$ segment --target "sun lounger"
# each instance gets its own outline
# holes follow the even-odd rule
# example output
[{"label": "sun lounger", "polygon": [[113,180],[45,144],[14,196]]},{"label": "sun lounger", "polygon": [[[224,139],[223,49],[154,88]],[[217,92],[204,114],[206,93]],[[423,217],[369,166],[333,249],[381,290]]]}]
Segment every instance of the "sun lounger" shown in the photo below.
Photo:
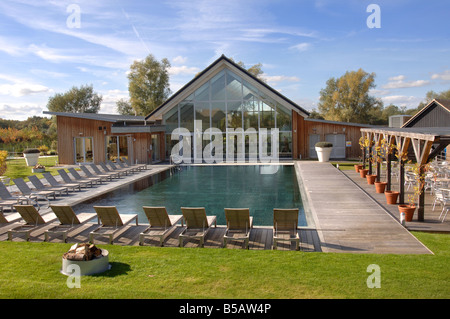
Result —
[{"label": "sun lounger", "polygon": [[160,242],[160,246],[163,246],[164,241],[175,229],[177,224],[181,221],[183,227],[183,215],[169,215],[165,207],[153,207],[143,206],[143,209],[146,215],[149,222],[150,226],[140,234],[140,245],[143,245],[146,238],[154,237],[159,238]]},{"label": "sun lounger", "polygon": [[91,172],[85,165],[80,165],[80,169],[83,171],[86,176],[90,178],[94,178],[97,177],[101,179],[101,181],[106,181],[109,179],[111,182],[112,180],[112,176],[107,174],[97,174],[96,176],[93,174]]},{"label": "sun lounger", "polygon": [[94,236],[107,236],[109,239],[109,244],[113,244],[114,236],[116,233],[123,229],[123,227],[130,223],[131,221],[136,220],[136,225],[138,225],[138,218],[137,214],[119,214],[115,206],[93,206],[98,216],[101,226],[95,230],[90,233],[89,237],[91,243],[94,243]]},{"label": "sun lounger", "polygon": [[121,172],[126,174],[127,175],[132,174],[134,173],[134,169],[126,168],[120,168],[116,166],[113,162],[108,160],[106,163],[111,167],[113,171]]},{"label": "sun lounger", "polygon": [[126,167],[131,167],[136,168],[140,171],[148,169],[146,164],[131,164],[125,159],[127,158],[121,157],[120,159],[120,163],[121,163]]},{"label": "sun lounger", "polygon": [[216,216],[207,216],[206,212],[204,207],[193,208],[187,207],[181,207],[184,219],[186,223],[186,227],[180,235],[179,238],[179,246],[183,248],[183,242],[184,238],[194,238],[200,240],[200,246],[203,247],[204,245],[205,238],[211,227],[213,223],[217,226],[217,221]]},{"label": "sun lounger", "polygon": [[124,175],[128,175],[125,172],[112,170],[107,167],[105,163],[99,163],[99,164],[104,171],[108,173],[112,173],[116,174],[118,178],[119,178]]},{"label": "sun lounger", "polygon": [[3,208],[6,207],[8,207],[12,212],[14,209],[14,205],[15,205],[19,204],[18,200],[11,199],[5,200],[1,199],[0,202],[0,210],[3,211]]},{"label": "sun lounger", "polygon": [[[15,204],[28,204],[30,204],[28,205],[35,203],[39,206],[37,203],[37,196],[30,195],[26,196],[21,195],[19,196],[12,195],[7,188],[1,181],[0,183],[0,199],[4,201],[13,202],[14,200]],[[9,207],[13,210],[14,208]],[[8,206],[10,205],[6,205],[4,206]]]},{"label": "sun lounger", "polygon": [[80,192],[81,190],[81,185],[78,183],[60,183],[56,180],[54,176],[47,172],[48,173],[43,173],[43,175],[52,187],[66,187],[70,190],[73,190],[78,189]]},{"label": "sun lounger", "polygon": [[51,228],[45,231],[45,237],[44,241],[48,241],[50,234],[55,236],[62,235],[63,237],[63,241],[67,243],[67,237],[68,233],[88,221],[97,217],[96,213],[83,213],[75,214],[71,206],[67,205],[49,205],[55,215],[60,223]]},{"label": "sun lounger", "polygon": [[226,232],[223,239],[223,247],[225,248],[227,244],[227,240],[244,240],[244,246],[247,250],[249,246],[249,239],[251,230],[253,226],[253,217],[250,216],[249,212],[249,208],[225,208],[225,214],[227,226]]},{"label": "sun lounger", "polygon": [[36,229],[40,226],[47,224],[52,218],[52,216],[46,216],[45,218],[39,214],[39,213],[33,205],[16,205],[15,207],[16,211],[20,214],[25,223],[14,224],[14,228],[8,230],[8,240],[12,240],[13,235],[25,234],[26,238],[26,241],[29,241],[30,233]]},{"label": "sun lounger", "polygon": [[273,243],[273,248],[277,250],[277,245],[278,241],[287,241],[291,242],[294,241],[296,245],[296,250],[300,249],[299,248],[299,242],[300,240],[298,232],[298,220],[299,208],[293,209],[273,209],[274,216]]},{"label": "sun lounger", "polygon": [[35,188],[40,191],[46,191],[44,190],[53,191],[60,194],[58,195],[62,195],[63,192],[67,194],[68,194],[68,189],[69,188],[60,186],[61,187],[54,187],[52,186],[48,187],[44,185],[36,175],[31,175],[33,176],[28,176],[28,178]]},{"label": "sun lounger", "polygon": [[31,189],[25,181],[21,178],[18,178],[13,180],[15,184],[23,195],[28,196],[35,196],[39,199],[45,199],[48,201],[49,196],[54,198],[52,199],[56,199],[56,192],[54,191],[46,191],[48,190],[43,191],[39,190]]},{"label": "sun lounger", "polygon": [[100,171],[100,169],[94,164],[89,164],[92,169],[93,170],[95,174],[100,175],[107,175],[111,177],[112,178],[120,178],[120,174],[119,173],[110,171],[106,166],[106,171],[102,166],[102,169],[104,169],[104,172]]},{"label": "sun lounger", "polygon": [[102,182],[101,178],[97,177],[84,177],[84,178],[73,168],[68,168],[69,172],[74,178],[76,182],[87,182],[91,181],[92,183],[101,184]]},{"label": "sun lounger", "polygon": [[89,184],[92,188],[94,182],[90,181],[76,181],[72,180],[68,174],[64,169],[59,169],[58,172],[62,179],[65,183],[70,183],[72,184],[77,183],[81,186],[79,187],[87,187]]}]

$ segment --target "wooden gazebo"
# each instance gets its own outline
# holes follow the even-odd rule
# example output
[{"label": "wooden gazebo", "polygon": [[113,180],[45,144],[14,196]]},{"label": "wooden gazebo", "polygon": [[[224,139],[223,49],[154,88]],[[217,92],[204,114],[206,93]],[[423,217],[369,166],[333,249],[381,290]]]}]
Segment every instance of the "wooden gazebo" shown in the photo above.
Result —
[{"label": "wooden gazebo", "polygon": [[[385,157],[387,164],[387,183],[386,190],[391,190],[391,162],[398,159],[399,179],[399,204],[404,204],[405,198],[405,193],[404,189],[405,181],[405,168],[406,158],[412,159],[419,164],[419,176],[423,176],[424,165],[428,163],[444,150],[450,143],[450,127],[404,127],[402,128],[361,128],[362,139],[366,143],[362,143],[363,157],[363,165],[368,164],[369,174],[373,174],[373,167],[371,158],[375,152],[371,151],[381,146],[382,142],[391,149],[394,148],[397,153],[397,159],[392,153],[388,153]],[[424,208],[425,192],[421,192],[418,201],[418,221],[424,221]],[[376,162],[376,169],[377,181],[380,181],[380,161]]]}]

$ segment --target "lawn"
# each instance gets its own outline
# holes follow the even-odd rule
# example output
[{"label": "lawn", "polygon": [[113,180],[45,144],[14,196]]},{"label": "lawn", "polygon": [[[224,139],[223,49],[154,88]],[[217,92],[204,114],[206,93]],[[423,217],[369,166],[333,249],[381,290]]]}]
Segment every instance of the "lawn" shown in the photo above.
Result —
[{"label": "lawn", "polygon": [[[13,184],[12,180],[18,178],[22,178],[26,181],[29,180],[25,177],[32,175],[37,175],[39,179],[43,177],[42,173],[32,173],[32,167],[26,166],[25,158],[18,158],[14,159],[7,159],[7,170],[3,176],[11,178],[11,184]],[[46,172],[50,172],[54,175],[57,174],[57,170],[62,167],[55,166],[59,156],[44,156],[46,157],[40,156],[38,163],[45,166]]]},{"label": "lawn", "polygon": [[[450,236],[443,234],[413,233],[436,254],[434,255],[385,255],[363,254],[311,253],[291,251],[265,251],[229,249],[174,248],[104,245],[98,245],[110,251],[111,270],[99,275],[81,277],[80,288],[68,288],[67,277],[60,273],[62,255],[71,244],[47,243],[0,242],[0,298],[36,298],[40,299],[107,298],[137,299],[144,298],[172,299],[199,298],[279,299],[320,298],[406,299],[410,298],[433,299],[450,298],[450,274],[448,267],[450,260]],[[373,263],[380,267],[380,288],[368,288],[367,279],[371,274],[366,268]]]}]

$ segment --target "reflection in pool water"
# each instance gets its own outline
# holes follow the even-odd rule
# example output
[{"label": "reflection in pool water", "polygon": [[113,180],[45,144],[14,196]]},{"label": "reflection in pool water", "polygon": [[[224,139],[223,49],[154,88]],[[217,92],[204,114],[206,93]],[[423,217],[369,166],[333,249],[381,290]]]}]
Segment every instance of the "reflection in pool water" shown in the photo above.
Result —
[{"label": "reflection in pool water", "polygon": [[148,223],[141,206],[165,206],[170,214],[181,214],[180,207],[205,207],[208,215],[216,215],[218,225],[226,225],[224,208],[249,208],[255,226],[273,226],[273,208],[299,208],[299,227],[307,225],[297,181],[294,166],[290,165],[280,165],[277,174],[260,174],[261,166],[239,165],[241,166],[191,166],[183,167],[181,171],[167,171],[148,177],[109,193],[75,206],[74,211],[79,212],[94,212],[93,205],[116,206],[120,213],[139,213],[139,223]]}]

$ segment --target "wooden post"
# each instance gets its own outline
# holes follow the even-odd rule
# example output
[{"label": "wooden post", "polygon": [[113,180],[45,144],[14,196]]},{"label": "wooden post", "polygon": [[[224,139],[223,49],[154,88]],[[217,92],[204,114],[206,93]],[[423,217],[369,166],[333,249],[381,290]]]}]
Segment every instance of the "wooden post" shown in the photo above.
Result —
[{"label": "wooden post", "polygon": [[404,204],[404,180],[405,180],[404,176],[405,172],[404,167],[404,161],[403,161],[400,156],[399,161],[399,204]]},{"label": "wooden post", "polygon": [[386,182],[387,180],[386,190],[389,191],[391,190],[391,162],[392,158],[390,152],[387,156],[387,169],[386,173],[387,177]]}]

